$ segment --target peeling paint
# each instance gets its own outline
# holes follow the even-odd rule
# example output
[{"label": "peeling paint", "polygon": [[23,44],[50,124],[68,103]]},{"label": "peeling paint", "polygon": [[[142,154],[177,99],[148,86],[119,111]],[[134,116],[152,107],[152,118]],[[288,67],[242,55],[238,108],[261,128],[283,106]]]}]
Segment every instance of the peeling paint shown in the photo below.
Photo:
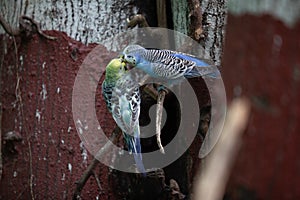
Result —
[{"label": "peeling paint", "polygon": [[84,130],[88,130],[88,125],[85,125],[84,128]]},{"label": "peeling paint", "polygon": [[42,67],[44,70],[45,68],[46,62],[43,62]]},{"label": "peeling paint", "polygon": [[72,164],[70,163],[68,163],[68,169],[70,172],[71,174],[72,170]]},{"label": "peeling paint", "polygon": [[83,134],[82,126],[83,126],[80,120],[78,119],[76,123],[77,123],[77,128],[80,134]]},{"label": "peeling paint", "polygon": [[20,65],[23,66],[23,56],[21,54],[19,59],[20,61]]},{"label": "peeling paint", "polygon": [[43,82],[42,87],[42,89],[40,93],[40,94],[42,98],[42,100],[45,100],[47,97],[47,93],[46,86]]},{"label": "peeling paint", "polygon": [[85,165],[87,165],[87,160],[88,156],[86,148],[85,149],[84,144],[82,141],[80,144],[81,154],[83,159],[82,163]]},{"label": "peeling paint", "polygon": [[41,113],[37,108],[35,116],[37,119],[39,123],[41,118]]}]

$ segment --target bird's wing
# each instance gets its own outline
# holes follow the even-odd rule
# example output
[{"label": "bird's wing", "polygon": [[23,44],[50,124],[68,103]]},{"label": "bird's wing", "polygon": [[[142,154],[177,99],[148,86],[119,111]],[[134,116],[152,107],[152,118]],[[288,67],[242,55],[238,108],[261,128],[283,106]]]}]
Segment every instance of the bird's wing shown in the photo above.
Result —
[{"label": "bird's wing", "polygon": [[177,57],[170,55],[166,55],[164,58],[155,60],[151,63],[154,71],[157,75],[162,77],[174,79],[183,76],[195,66],[195,62],[187,60]]},{"label": "bird's wing", "polygon": [[218,69],[215,65],[209,64],[208,62],[196,57],[195,56],[179,52],[168,50],[160,50],[160,54],[156,54],[158,58],[152,62],[153,69],[157,75],[168,78],[178,78],[183,76],[189,78],[201,76],[209,76],[213,78],[220,77],[220,73]]}]

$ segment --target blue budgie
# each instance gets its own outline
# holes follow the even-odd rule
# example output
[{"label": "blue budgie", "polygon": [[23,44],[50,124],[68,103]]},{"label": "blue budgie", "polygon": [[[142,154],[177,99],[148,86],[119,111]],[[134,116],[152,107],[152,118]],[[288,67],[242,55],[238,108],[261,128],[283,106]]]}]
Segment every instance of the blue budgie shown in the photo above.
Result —
[{"label": "blue budgie", "polygon": [[106,68],[105,79],[102,84],[102,93],[105,100],[108,109],[112,114],[113,118],[117,124],[123,132],[123,136],[128,147],[129,152],[133,154],[137,167],[140,172],[144,174],[145,170],[142,160],[140,141],[140,129],[139,125],[140,105],[140,99],[139,86],[136,82],[131,79],[130,75],[126,69],[125,64],[121,59],[112,59]]},{"label": "blue budgie", "polygon": [[144,71],[151,76],[156,78],[171,79],[175,79],[184,77],[189,78],[201,76],[208,76],[212,78],[216,78],[220,77],[220,73],[217,67],[213,65],[211,65],[196,57],[195,56],[183,53],[169,50],[147,49],[139,45],[128,45],[123,51],[121,57],[123,61],[132,65],[135,67]]}]

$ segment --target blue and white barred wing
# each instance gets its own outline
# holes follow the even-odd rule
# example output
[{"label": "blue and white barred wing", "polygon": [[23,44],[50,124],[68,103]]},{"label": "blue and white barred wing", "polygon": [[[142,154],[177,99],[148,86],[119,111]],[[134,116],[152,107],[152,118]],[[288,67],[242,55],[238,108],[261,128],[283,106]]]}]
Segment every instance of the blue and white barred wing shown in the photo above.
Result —
[{"label": "blue and white barred wing", "polygon": [[192,68],[186,72],[185,77],[189,78],[201,76],[208,76],[212,78],[218,78],[220,77],[220,73],[218,68],[214,65],[209,62],[211,61],[207,61],[199,58],[192,55],[187,54],[178,52],[173,52],[172,56],[188,61],[188,63],[194,63],[194,64]]},{"label": "blue and white barred wing", "polygon": [[154,73],[161,77],[169,78],[174,79],[181,77],[192,78],[192,77],[205,76],[207,75],[216,78],[220,75],[218,68],[216,66],[208,64],[208,63],[194,56],[187,54],[179,52],[168,50],[158,50],[150,49],[146,51],[143,56],[145,60],[146,58],[152,66]]}]

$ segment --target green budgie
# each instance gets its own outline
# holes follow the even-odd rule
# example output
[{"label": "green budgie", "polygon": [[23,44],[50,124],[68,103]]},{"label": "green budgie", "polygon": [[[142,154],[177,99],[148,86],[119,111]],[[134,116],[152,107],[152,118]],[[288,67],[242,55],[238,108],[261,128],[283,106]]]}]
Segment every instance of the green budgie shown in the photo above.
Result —
[{"label": "green budgie", "polygon": [[129,152],[133,154],[135,161],[137,167],[140,172],[144,174],[145,170],[142,160],[140,140],[140,129],[139,125],[140,105],[140,98],[139,85],[133,80],[132,80],[130,75],[126,69],[125,63],[120,59],[112,59],[106,68],[105,79],[102,84],[102,94],[106,102],[106,106],[111,113],[113,118],[122,131],[128,148]]}]

